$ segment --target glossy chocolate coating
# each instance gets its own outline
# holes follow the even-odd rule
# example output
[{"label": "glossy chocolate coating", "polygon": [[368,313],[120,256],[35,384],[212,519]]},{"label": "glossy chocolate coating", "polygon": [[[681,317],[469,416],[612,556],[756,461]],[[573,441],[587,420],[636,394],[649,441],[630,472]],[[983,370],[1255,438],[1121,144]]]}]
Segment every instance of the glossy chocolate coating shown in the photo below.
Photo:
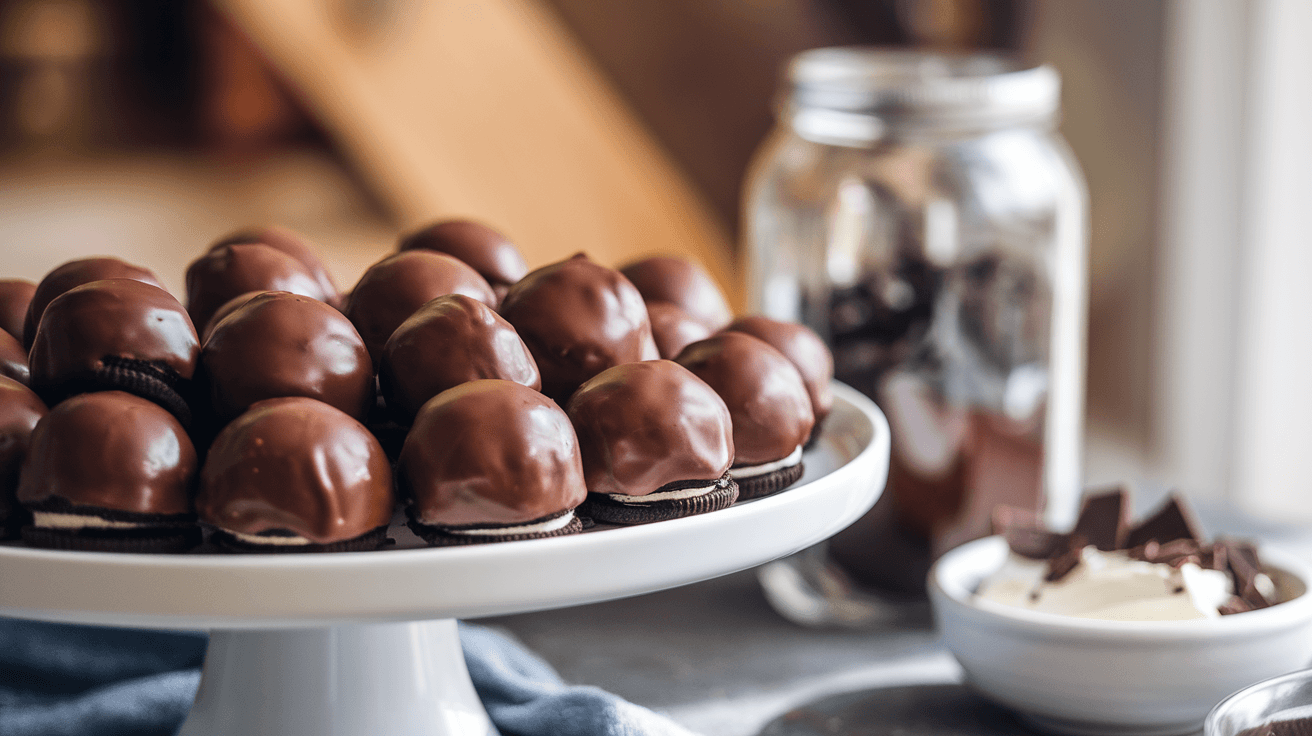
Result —
[{"label": "glossy chocolate coating", "polygon": [[285,291],[306,296],[326,302],[337,293],[326,293],[312,272],[297,259],[270,246],[259,244],[218,245],[190,264],[186,272],[187,308],[194,324],[204,327],[218,309],[231,299],[249,291]]},{"label": "glossy chocolate coating", "polygon": [[450,294],[462,294],[492,307],[498,302],[488,282],[468,265],[450,255],[424,250],[412,250],[390,256],[369,268],[353,289],[345,312],[361,335],[376,366],[381,359],[384,345],[395,330],[422,306],[433,299]]},{"label": "glossy chocolate coating", "polygon": [[618,271],[602,266],[579,254],[574,257],[533,271],[512,287],[501,307],[501,314],[511,323],[532,352],[542,376],[543,392],[563,404],[579,385],[608,368],[625,363],[659,358],[645,305],[638,290]]},{"label": "glossy chocolate coating", "polygon": [[191,511],[190,499],[197,471],[197,453],[183,428],[169,412],[147,400],[118,390],[77,395],[55,406],[37,425],[32,434],[29,451],[22,470],[17,496],[20,502],[30,506],[58,496],[74,505],[147,514],[183,514]]},{"label": "glossy chocolate coating", "polygon": [[160,289],[164,288],[150,271],[111,257],[95,257],[67,262],[56,268],[44,277],[34,292],[25,315],[22,337],[24,345],[30,350],[35,338],[37,328],[47,306],[57,297],[78,286],[95,281],[110,279],[131,279],[152,285]]},{"label": "glossy chocolate coating", "polygon": [[19,340],[5,331],[0,330],[0,375],[17,381],[24,385],[30,385],[30,371],[28,361],[28,351],[24,349]]},{"label": "glossy chocolate coating", "polygon": [[252,291],[243,293],[226,302],[213,313],[209,320],[199,332],[200,341],[203,347],[217,324],[259,294],[270,293],[266,291]]},{"label": "glossy chocolate coating", "polygon": [[647,302],[647,308],[654,340],[661,358],[673,360],[687,345],[710,336],[713,332],[705,324],[689,315],[674,304],[666,302]]},{"label": "glossy chocolate coating", "polygon": [[209,248],[210,252],[225,245],[254,244],[264,244],[293,257],[308,269],[317,282],[324,295],[324,301],[336,306],[339,296],[339,291],[324,263],[318,256],[312,243],[302,235],[289,228],[277,225],[248,227],[222,238]]},{"label": "glossy chocolate coating", "polygon": [[103,366],[105,357],[127,358],[167,367],[183,379],[190,379],[194,373],[199,352],[198,339],[190,319],[180,303],[164,290],[139,281],[127,279],[112,279],[84,284],[61,295],[47,307],[30,354],[32,387],[40,394],[84,379]]},{"label": "glossy chocolate coating", "polygon": [[201,473],[201,490],[195,502],[199,520],[230,532],[257,534],[277,530],[290,532],[322,545],[352,539],[389,523],[394,506],[391,469],[381,446],[363,425],[342,412],[314,399],[294,397],[261,401],[225,427],[214,440]]},{"label": "glossy chocolate coating", "polygon": [[814,424],[811,402],[800,374],[780,352],[757,338],[739,332],[726,332],[689,345],[676,360],[710,385],[724,399],[732,418],[736,465],[754,465],[783,459],[808,440]]},{"label": "glossy chocolate coating", "polygon": [[8,333],[22,343],[24,334],[24,323],[28,308],[37,288],[35,283],[22,279],[0,279],[0,329]]},{"label": "glossy chocolate coating", "polygon": [[676,305],[712,330],[717,330],[728,324],[732,317],[731,311],[721,291],[712,279],[699,265],[681,258],[666,256],[655,256],[632,263],[619,270],[632,282],[647,302],[668,302]]},{"label": "glossy chocolate coating", "polygon": [[379,379],[387,405],[401,421],[409,422],[428,400],[445,390],[466,382],[483,379],[501,379],[513,381],[536,390],[542,386],[534,359],[512,326],[483,303],[463,295],[447,295],[428,302],[394,331],[384,348],[379,371]]},{"label": "glossy chocolate coating", "polygon": [[365,345],[352,325],[338,310],[318,300],[285,292],[267,292],[253,296],[217,325],[200,354],[214,412],[221,420],[234,418],[256,402],[271,398],[299,396],[320,400],[362,421],[375,400],[372,366]]},{"label": "glossy chocolate coating", "polygon": [[726,331],[742,332],[763,340],[782,353],[797,368],[803,379],[812,402],[817,426],[832,411],[833,397],[830,385],[833,379],[834,367],[832,354],[819,336],[809,328],[800,324],[775,320],[762,316],[754,315],[737,319],[727,327]]},{"label": "glossy chocolate coating", "polygon": [[625,364],[608,369],[583,384],[569,400],[567,411],[578,435],[587,487],[592,493],[647,495],[672,482],[691,480],[715,481],[727,471],[734,460],[733,429],[728,408],[712,388],[683,367],[667,359]]},{"label": "glossy chocolate coating", "polygon": [[19,480],[21,467],[28,451],[32,431],[37,423],[47,412],[47,408],[37,395],[25,386],[8,378],[0,377],[0,537],[4,532],[4,528],[16,502],[15,496]]},{"label": "glossy chocolate coating", "polygon": [[404,237],[399,244],[399,251],[422,249],[448,254],[471,266],[490,283],[499,298],[503,298],[506,290],[526,275],[528,269],[518,248],[501,233],[485,224],[469,220],[456,219],[435,223]]},{"label": "glossy chocolate coating", "polygon": [[423,524],[439,526],[520,524],[552,516],[578,506],[587,496],[577,438],[567,415],[559,406],[533,389],[506,380],[481,380],[460,385],[433,398],[421,408],[408,435],[397,466],[399,486],[411,500],[415,517]]}]

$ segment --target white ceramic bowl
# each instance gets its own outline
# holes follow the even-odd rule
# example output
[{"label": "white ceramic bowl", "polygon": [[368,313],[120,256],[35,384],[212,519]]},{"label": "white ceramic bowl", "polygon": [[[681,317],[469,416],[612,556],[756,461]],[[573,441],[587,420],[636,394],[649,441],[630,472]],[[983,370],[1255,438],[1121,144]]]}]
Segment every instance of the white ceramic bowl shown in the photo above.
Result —
[{"label": "white ceramic bowl", "polygon": [[1066,734],[1135,734],[1163,736],[1196,732],[1212,707],[1229,694],[1254,682],[1307,666],[1312,660],[1312,595],[1306,595],[1312,569],[1300,560],[1263,547],[1263,561],[1286,602],[1266,609],[1215,619],[1157,622],[1100,621],[1036,612],[979,599],[973,594],[982,580],[1001,567],[1009,552],[1004,538],[990,537],[966,544],[945,554],[932,568],[929,578],[930,599],[944,642],[964,669],[968,683],[987,696],[1014,709],[1040,728]]}]

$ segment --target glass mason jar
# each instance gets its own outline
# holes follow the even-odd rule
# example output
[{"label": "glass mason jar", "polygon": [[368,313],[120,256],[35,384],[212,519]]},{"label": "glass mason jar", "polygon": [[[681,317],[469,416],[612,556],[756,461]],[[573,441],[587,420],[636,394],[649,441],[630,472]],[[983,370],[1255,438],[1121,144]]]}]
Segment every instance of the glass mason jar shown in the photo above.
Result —
[{"label": "glass mason jar", "polygon": [[[804,322],[825,338],[835,354],[836,378],[871,396],[888,416],[894,435],[889,485],[875,509],[829,542],[821,559],[815,549],[802,554],[799,575],[832,574],[876,590],[921,594],[928,566],[942,551],[990,532],[991,516],[999,504],[1031,511],[1058,525],[1073,522],[1081,479],[1087,219],[1087,195],[1078,166],[1057,130],[1059,83],[1056,71],[990,55],[953,56],[856,48],[810,50],[794,58],[787,71],[790,92],[779,109],[777,128],[759,152],[750,171],[744,203],[750,306],[771,318]],[[797,591],[773,591],[766,575],[761,576],[773,600],[796,598]]]}]

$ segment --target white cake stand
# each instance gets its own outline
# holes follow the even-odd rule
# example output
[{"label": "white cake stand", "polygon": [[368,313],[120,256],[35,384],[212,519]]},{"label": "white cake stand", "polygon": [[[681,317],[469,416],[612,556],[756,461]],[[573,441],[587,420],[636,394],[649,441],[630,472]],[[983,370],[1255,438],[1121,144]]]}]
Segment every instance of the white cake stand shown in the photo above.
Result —
[{"label": "white cake stand", "polygon": [[403,548],[419,542],[403,527],[393,528],[401,548],[375,552],[310,555],[143,555],[54,551],[0,545],[0,615],[54,621],[149,628],[208,629],[212,632],[199,691],[181,736],[377,736],[483,736],[492,730],[467,673],[454,619],[566,607],[657,591],[741,570],[794,552],[836,533],[870,508],[883,490],[888,466],[890,431],[880,411],[857,391],[836,384],[836,404],[821,437],[806,457],[807,472],[801,483],[783,493],[708,514],[628,528],[600,528],[575,536],[455,548]]}]

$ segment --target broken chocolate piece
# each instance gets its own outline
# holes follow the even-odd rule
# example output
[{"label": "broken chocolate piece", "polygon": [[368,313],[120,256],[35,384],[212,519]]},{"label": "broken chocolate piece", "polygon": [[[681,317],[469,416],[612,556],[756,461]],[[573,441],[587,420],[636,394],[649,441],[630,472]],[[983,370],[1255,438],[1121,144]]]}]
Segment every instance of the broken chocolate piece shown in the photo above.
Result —
[{"label": "broken chocolate piece", "polygon": [[1075,528],[1073,533],[1082,535],[1100,551],[1111,551],[1123,548],[1129,525],[1129,500],[1127,491],[1121,488],[1116,490],[1085,497]]},{"label": "broken chocolate piece", "polygon": [[1066,535],[1048,531],[1042,527],[1038,515],[1027,509],[1000,505],[994,509],[992,516],[993,532],[1004,536],[1012,552],[1025,558],[1040,560],[1049,558],[1061,552],[1066,541]]},{"label": "broken chocolate piece", "polygon": [[1187,508],[1178,495],[1173,493],[1163,507],[1131,530],[1125,540],[1125,547],[1135,547],[1152,540],[1163,544],[1179,539],[1189,539],[1200,542],[1203,537],[1198,523],[1194,517],[1192,511]]},{"label": "broken chocolate piece", "polygon": [[1254,608],[1241,598],[1237,596],[1232,596],[1226,603],[1218,607],[1218,612],[1222,615],[1231,615],[1250,611]]},{"label": "broken chocolate piece", "polygon": [[1087,543],[1087,538],[1073,533],[1066,540],[1065,548],[1057,554],[1049,558],[1047,570],[1044,578],[1045,582],[1055,582],[1061,580],[1081,563],[1083,550]]}]

